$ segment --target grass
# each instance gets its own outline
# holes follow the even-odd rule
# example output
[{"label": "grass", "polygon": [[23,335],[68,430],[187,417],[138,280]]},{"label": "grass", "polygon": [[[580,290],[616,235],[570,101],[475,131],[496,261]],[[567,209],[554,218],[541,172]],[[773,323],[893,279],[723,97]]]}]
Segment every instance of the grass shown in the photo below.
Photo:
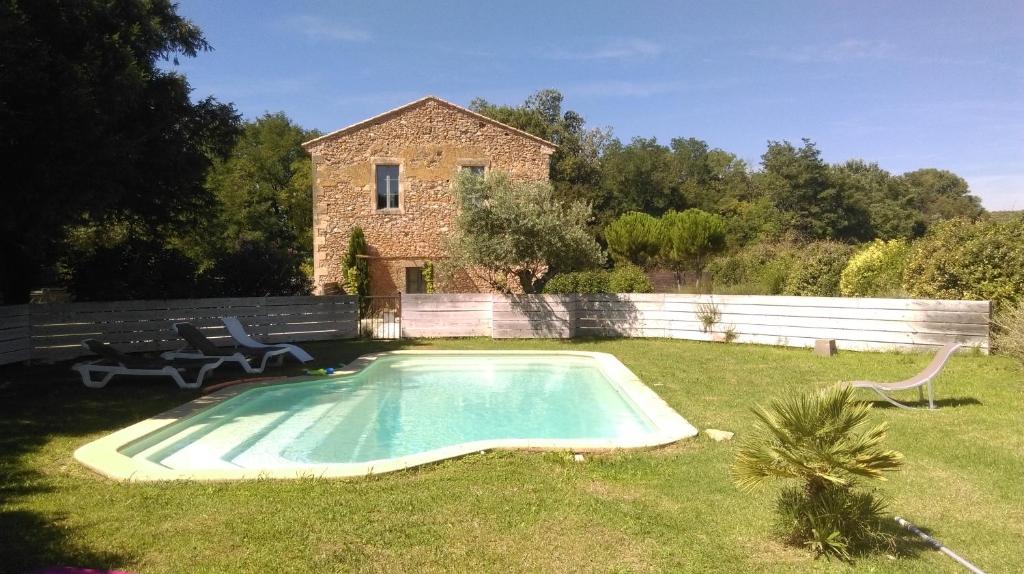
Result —
[{"label": "grass", "polygon": [[[958,572],[953,561],[904,536],[895,554],[861,557],[851,565],[822,559],[776,542],[771,535],[773,491],[743,496],[729,482],[727,471],[735,443],[716,443],[702,437],[657,450],[604,454],[576,464],[567,453],[491,452],[388,475],[346,480],[313,479],[222,483],[114,483],[92,474],[70,458],[75,447],[195,397],[197,393],[178,391],[171,381],[117,379],[103,390],[84,389],[65,365],[0,368],[0,570],[19,572],[51,564],[147,572],[356,571],[607,572],[802,572],[811,571]],[[905,412],[878,404],[873,416],[891,423],[890,445],[906,454],[907,468],[880,486],[899,513],[989,572],[1024,571],[1019,545],[1024,533],[1024,373],[1004,357],[955,356],[938,382],[939,411]],[[457,339],[401,342],[327,342],[307,345],[322,366],[335,365],[367,352],[405,347],[448,349],[580,349],[613,353],[698,428],[720,428],[743,435],[752,425],[752,403],[849,378],[900,379],[924,367],[928,356],[890,353],[844,353],[832,358],[816,358],[807,350],[663,340],[511,341]]]}]

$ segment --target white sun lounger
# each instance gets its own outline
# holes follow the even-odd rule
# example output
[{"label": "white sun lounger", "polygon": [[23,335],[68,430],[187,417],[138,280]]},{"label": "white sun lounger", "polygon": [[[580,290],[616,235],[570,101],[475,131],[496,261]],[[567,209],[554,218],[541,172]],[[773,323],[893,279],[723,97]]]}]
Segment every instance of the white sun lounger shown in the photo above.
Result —
[{"label": "white sun lounger", "polygon": [[303,363],[312,361],[313,357],[306,351],[294,344],[273,344],[269,345],[253,339],[246,331],[244,326],[237,317],[222,317],[222,321],[231,336],[239,346],[253,349],[274,348],[286,348],[294,358]]},{"label": "white sun lounger", "polygon": [[957,343],[950,343],[941,348],[933,359],[924,370],[912,378],[894,383],[881,383],[870,381],[854,381],[847,383],[855,388],[864,388],[873,390],[886,401],[900,408],[909,409],[913,408],[889,397],[886,393],[917,388],[922,401],[924,400],[923,389],[927,386],[929,408],[934,410],[933,387],[933,380],[940,372],[950,357],[961,345]]},{"label": "white sun lounger", "polygon": [[[171,377],[181,389],[195,389],[201,387],[205,376],[223,363],[225,359],[218,357],[213,357],[178,359],[149,358],[126,355],[109,345],[93,339],[87,339],[82,342],[83,346],[99,356],[99,359],[78,363],[71,367],[80,374],[84,386],[91,388],[103,388],[115,375],[140,376],[156,376]],[[194,370],[196,374],[188,380],[183,376]],[[93,375],[102,375],[98,380]]]},{"label": "white sun lounger", "polygon": [[283,355],[288,353],[288,349],[278,346],[271,346],[264,348],[250,348],[238,346],[231,346],[219,347],[191,323],[174,323],[174,329],[189,344],[184,348],[174,351],[165,352],[160,356],[170,359],[174,358],[187,359],[191,358],[216,357],[223,358],[225,363],[234,363],[240,366],[249,374],[262,374],[272,359],[274,365],[280,365],[283,360]]}]

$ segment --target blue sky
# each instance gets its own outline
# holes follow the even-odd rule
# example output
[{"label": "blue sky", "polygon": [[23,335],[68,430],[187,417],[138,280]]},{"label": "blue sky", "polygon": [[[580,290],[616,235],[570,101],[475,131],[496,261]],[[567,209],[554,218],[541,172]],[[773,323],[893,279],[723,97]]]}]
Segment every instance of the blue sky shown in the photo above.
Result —
[{"label": "blue sky", "polygon": [[654,136],[665,144],[673,137],[699,137],[756,165],[768,139],[814,139],[830,163],[860,157],[895,173],[926,167],[948,168],[966,178],[988,209],[1024,209],[1024,2],[815,1],[803,2],[437,2],[280,2],[181,0],[178,12],[200,25],[215,51],[180,61],[197,98],[209,95],[234,103],[247,118],[281,110],[305,127],[328,132],[431,93],[464,106],[474,97],[515,105],[537,89],[558,88],[565,96],[565,107],[580,112],[591,126],[611,126],[619,139]]}]

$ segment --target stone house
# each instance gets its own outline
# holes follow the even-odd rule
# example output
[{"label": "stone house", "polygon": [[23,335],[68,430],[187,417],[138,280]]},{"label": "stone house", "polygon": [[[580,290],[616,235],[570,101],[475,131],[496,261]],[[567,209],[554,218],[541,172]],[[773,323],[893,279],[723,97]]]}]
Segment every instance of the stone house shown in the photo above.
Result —
[{"label": "stone house", "polygon": [[[371,295],[424,292],[423,263],[444,258],[443,241],[453,230],[457,206],[451,185],[460,169],[483,173],[489,170],[503,170],[514,179],[526,181],[547,181],[551,155],[557,147],[552,143],[431,95],[345,128],[327,134],[302,144],[312,157],[314,171],[313,188],[314,276],[316,293],[323,294],[326,285],[342,282],[342,265],[352,228],[362,227],[369,247]],[[488,288],[464,274],[450,278],[439,290],[451,292],[480,292]]]}]

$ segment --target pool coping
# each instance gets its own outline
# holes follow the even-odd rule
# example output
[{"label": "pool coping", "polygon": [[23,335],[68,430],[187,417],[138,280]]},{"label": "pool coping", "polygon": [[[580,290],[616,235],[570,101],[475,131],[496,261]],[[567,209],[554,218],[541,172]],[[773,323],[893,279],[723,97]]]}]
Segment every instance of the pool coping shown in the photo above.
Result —
[{"label": "pool coping", "polygon": [[[397,471],[487,450],[570,450],[574,452],[595,452],[663,446],[698,434],[698,430],[647,386],[615,356],[608,353],[581,351],[469,351],[403,350],[362,355],[332,375],[303,376],[233,385],[166,411],[86,444],[74,451],[74,459],[107,478],[126,481],[154,481],[177,480],[218,481],[253,479],[275,479],[355,477]],[[392,459],[355,463],[305,464],[267,469],[216,469],[180,471],[153,462],[124,455],[121,450],[168,426],[255,388],[290,384],[356,374],[383,357],[399,355],[568,355],[589,357],[596,360],[605,376],[657,427],[658,431],[636,439],[493,439],[457,444]]]}]

